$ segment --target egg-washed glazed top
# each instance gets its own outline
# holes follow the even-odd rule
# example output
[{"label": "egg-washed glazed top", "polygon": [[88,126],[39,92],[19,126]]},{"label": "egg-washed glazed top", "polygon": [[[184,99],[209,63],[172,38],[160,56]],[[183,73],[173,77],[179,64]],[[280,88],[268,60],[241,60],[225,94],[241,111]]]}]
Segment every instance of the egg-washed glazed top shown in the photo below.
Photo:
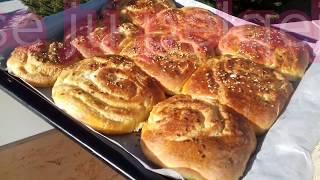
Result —
[{"label": "egg-washed glazed top", "polygon": [[185,84],[183,88],[182,93],[190,95],[207,101],[216,100],[225,105],[229,106],[249,120],[253,125],[257,133],[260,134],[269,129],[278,116],[289,99],[293,91],[293,88],[290,82],[283,76],[279,73],[247,59],[240,58],[229,56],[222,56],[222,57],[209,60],[206,64],[198,69]]},{"label": "egg-washed glazed top", "polygon": [[102,56],[110,54],[119,54],[123,47],[130,41],[132,37],[142,34],[143,30],[137,26],[131,23],[124,23],[112,30],[108,27],[104,26],[97,27],[92,32],[87,35],[81,35],[75,38],[71,43],[85,58],[89,58],[98,56]]},{"label": "egg-washed glazed top", "polygon": [[154,16],[159,12],[165,9],[171,8],[175,8],[175,4],[174,1],[170,0],[124,0],[126,1],[116,0],[116,4],[121,11],[122,17],[127,19],[133,23],[139,26],[144,28],[146,23]]},{"label": "egg-washed glazed top", "polygon": [[167,9],[162,11],[158,13],[155,17],[151,19],[146,23],[145,30],[146,34],[151,33],[170,34],[179,37],[180,41],[182,41],[191,44],[197,53],[200,57],[205,59],[212,56],[216,55],[216,49],[218,46],[218,42],[230,25],[229,23],[218,16],[209,11],[205,9],[198,8],[192,7],[183,7],[185,8]]},{"label": "egg-washed glazed top", "polygon": [[132,58],[138,66],[142,69],[148,74],[158,80],[167,91],[170,94],[174,94],[179,92],[182,87],[184,83],[191,75],[194,71],[202,62],[193,47],[188,43],[182,42],[176,37],[168,35],[158,34],[143,34],[132,39],[124,48],[121,52],[121,54]]},{"label": "egg-washed glazed top", "polygon": [[210,103],[191,98],[190,96],[177,95],[161,102],[154,107],[146,124],[142,129],[141,140],[143,149],[148,158],[157,164],[167,168],[171,168],[182,174],[185,178],[200,179],[215,179],[223,180],[238,179],[242,174],[246,166],[248,160],[256,145],[256,139],[253,131],[249,124],[241,116],[230,109],[215,102]]},{"label": "egg-washed glazed top", "polygon": [[158,83],[152,78],[146,74],[128,58],[115,55],[110,55],[103,58],[96,57],[83,60],[76,64],[74,68],[63,72],[59,77],[53,88],[53,99],[57,106],[64,110],[78,120],[103,133],[110,134],[118,134],[129,133],[139,128],[141,124],[147,119],[149,113],[154,105],[165,98],[164,93]]},{"label": "egg-washed glazed top", "polygon": [[52,86],[63,69],[67,68],[77,61],[81,59],[81,55],[77,52],[72,49],[68,48],[68,45],[60,42],[55,42],[39,41],[34,43],[27,45],[17,47],[11,54],[10,58],[8,59],[7,64],[8,71],[31,84],[36,87],[50,87]]},{"label": "egg-washed glazed top", "polygon": [[229,54],[242,57],[248,58],[257,63],[265,65],[265,66],[276,70],[287,76],[291,80],[296,80],[302,77],[308,65],[311,61],[311,55],[309,47],[303,42],[296,39],[292,36],[286,33],[276,29],[265,27],[253,25],[245,25],[241,26],[232,27],[229,32],[221,39],[219,45],[219,49],[222,54]]}]

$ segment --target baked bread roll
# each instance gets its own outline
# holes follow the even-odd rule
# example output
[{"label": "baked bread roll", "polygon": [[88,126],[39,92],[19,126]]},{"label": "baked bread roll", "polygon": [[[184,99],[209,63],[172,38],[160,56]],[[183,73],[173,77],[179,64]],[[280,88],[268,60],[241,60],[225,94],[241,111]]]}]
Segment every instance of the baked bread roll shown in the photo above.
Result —
[{"label": "baked bread roll", "polygon": [[144,27],[146,22],[150,19],[157,13],[161,11],[162,10],[169,8],[175,8],[175,4],[174,1],[170,0],[116,0],[117,4],[117,5],[121,11],[122,17],[141,27]]},{"label": "baked bread roll", "polygon": [[129,133],[139,128],[144,121],[148,118],[149,113],[154,105],[165,98],[163,91],[155,80],[147,75],[129,59],[121,56],[114,55],[110,55],[103,58],[95,57],[81,61],[71,69],[62,72],[52,90],[52,97],[57,106],[78,120],[96,130],[106,134],[120,134]]},{"label": "baked bread roll", "polygon": [[132,41],[128,43],[126,47],[121,51],[121,54],[127,56],[131,57],[140,68],[148,74],[153,77],[160,82],[165,89],[168,94],[174,94],[179,93],[182,87],[185,82],[191,75],[199,65],[201,62],[193,48],[190,44],[181,42],[175,37],[159,34],[155,34],[151,35],[144,35],[135,37]]},{"label": "baked bread roll", "polygon": [[308,46],[304,42],[298,41],[293,37],[287,34],[276,29],[253,25],[244,25],[231,28],[229,32],[222,38],[219,44],[219,48],[222,54],[229,54],[238,56],[248,58],[257,63],[262,64],[270,68],[275,69],[280,72],[286,76],[291,80],[296,80],[302,77],[308,65],[311,61],[311,57],[310,52]]},{"label": "baked bread roll", "polygon": [[249,120],[253,126],[257,134],[261,134],[268,130],[274,122],[283,109],[293,91],[291,83],[286,80],[280,73],[249,60],[241,58],[236,58],[229,56],[224,56],[219,59],[210,59],[207,64],[198,69],[186,83],[183,88],[183,93],[191,95],[195,98],[206,100],[206,101],[217,100],[222,104],[229,106],[237,112],[241,114]]},{"label": "baked bread roll", "polygon": [[145,29],[145,33],[135,37],[125,46],[121,52],[122,55],[128,56],[134,59],[135,63],[148,74],[158,80],[166,90],[168,94],[178,94],[181,90],[182,86],[199,65],[206,61],[208,57],[214,56],[220,38],[223,34],[223,29],[224,21],[217,16],[206,10],[198,8],[184,8],[180,9],[166,9],[157,14],[154,18],[147,22]]},{"label": "baked bread roll", "polygon": [[89,58],[111,54],[119,54],[123,47],[130,41],[132,37],[143,33],[143,30],[134,25],[130,23],[123,23],[118,27],[114,30],[112,30],[108,27],[98,27],[92,32],[88,35],[81,35],[74,39],[71,43],[85,58]]},{"label": "baked bread roll", "polygon": [[58,76],[59,76],[63,69],[67,68],[77,61],[81,59],[80,55],[70,49],[66,49],[63,43],[57,42],[49,42],[41,41],[29,45],[18,47],[13,51],[10,58],[8,59],[7,64],[8,71],[27,82],[36,87],[52,87]]},{"label": "baked bread roll", "polygon": [[216,55],[216,50],[218,46],[219,41],[223,35],[226,30],[228,29],[230,24],[218,16],[209,11],[205,9],[192,7],[183,7],[185,8],[173,9],[166,9],[155,15],[154,19],[147,21],[145,29],[146,34],[154,33],[169,34],[179,37],[179,41],[191,44],[196,52],[197,52],[198,56],[205,59]]},{"label": "baked bread roll", "polygon": [[[122,39],[122,37],[119,31],[119,27],[123,21],[120,17],[120,10],[114,8],[112,3],[107,3],[101,10],[97,18],[96,13],[92,14],[91,13],[86,15],[87,18],[85,18],[71,25],[65,32],[66,35],[64,39],[65,45],[67,40],[69,45],[73,48],[78,50],[83,56],[83,57],[88,58],[98,56],[103,56],[106,54],[113,54],[113,52],[117,51],[118,46]],[[107,50],[100,49],[105,46]],[[123,26],[127,26],[125,23]]]},{"label": "baked bread roll", "polygon": [[[107,28],[102,27],[98,27],[96,28],[95,28],[93,32],[92,32],[88,35],[80,35],[71,41],[72,46],[76,48],[81,54],[84,58],[89,58],[99,56],[103,56],[105,55],[103,51],[101,50],[100,45],[102,41],[103,38],[108,34],[109,34],[109,29]],[[118,39],[114,39],[113,43],[115,44],[117,43],[118,45]]]},{"label": "baked bread roll", "polygon": [[156,105],[153,109],[147,122],[143,127],[141,135],[141,145],[144,153],[149,160],[162,167],[174,169],[188,179],[205,179],[228,180],[237,180],[242,176],[251,153],[255,150],[256,144],[256,138],[252,129],[246,120],[232,110],[224,106],[214,103],[210,104],[200,100],[193,99],[189,96],[180,95],[176,95]]}]

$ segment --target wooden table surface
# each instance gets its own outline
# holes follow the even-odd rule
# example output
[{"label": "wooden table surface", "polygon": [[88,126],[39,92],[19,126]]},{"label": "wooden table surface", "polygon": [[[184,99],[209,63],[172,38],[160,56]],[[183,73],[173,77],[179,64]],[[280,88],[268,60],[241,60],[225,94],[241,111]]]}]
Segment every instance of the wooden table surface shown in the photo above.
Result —
[{"label": "wooden table surface", "polygon": [[109,167],[83,149],[78,145],[56,130],[52,130],[16,143],[15,143],[0,147],[0,179],[3,180],[69,180],[122,180],[124,178]]}]

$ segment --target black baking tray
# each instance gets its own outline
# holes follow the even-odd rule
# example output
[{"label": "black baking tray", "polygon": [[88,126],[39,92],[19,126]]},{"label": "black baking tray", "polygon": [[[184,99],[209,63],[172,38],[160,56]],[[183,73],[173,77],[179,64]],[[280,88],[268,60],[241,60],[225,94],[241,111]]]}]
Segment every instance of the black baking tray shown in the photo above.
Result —
[{"label": "black baking tray", "polygon": [[[18,78],[8,73],[5,68],[6,59],[9,55],[14,47],[11,43],[7,48],[1,50],[2,54],[0,56],[0,89],[8,94],[43,119],[88,151],[128,179],[157,179],[162,180],[167,178],[158,174],[148,170],[131,155],[123,149],[99,134],[94,132],[89,128],[76,121],[68,115],[60,110],[51,102],[49,100],[39,93],[39,91],[31,87],[26,83]],[[48,18],[44,18],[44,24],[47,29],[47,37],[49,40],[54,39],[61,39],[61,35],[63,32],[61,28],[54,29],[56,25],[60,27],[64,25],[65,21],[53,22],[48,21]],[[94,5],[94,1],[98,4],[102,4],[100,0],[92,0],[90,2],[80,7],[90,11],[91,9],[99,11],[101,8],[97,10],[97,5]],[[64,15],[63,12],[58,14],[53,15],[56,20],[60,18]],[[138,139],[138,134],[134,134],[134,138]]]},{"label": "black baking tray", "polygon": [[[94,132],[89,128],[74,120],[55,106],[37,91],[18,78],[10,74],[5,70],[0,68],[0,89],[4,91],[49,123],[91,153],[128,179],[150,179],[155,180],[168,179],[168,178],[147,170],[142,164],[126,151],[112,142],[100,135]],[[301,40],[308,41],[314,43],[315,40],[296,34],[293,35]]]},{"label": "black baking tray", "polygon": [[14,77],[4,70],[0,70],[0,89],[4,91],[32,111],[80,145],[94,155],[110,166],[125,177],[129,179],[153,179],[158,180],[166,179],[168,178],[152,172],[144,168],[136,159],[119,147],[98,134],[94,133],[88,128],[77,122],[57,108],[50,102],[27,84],[22,81],[18,78]]}]

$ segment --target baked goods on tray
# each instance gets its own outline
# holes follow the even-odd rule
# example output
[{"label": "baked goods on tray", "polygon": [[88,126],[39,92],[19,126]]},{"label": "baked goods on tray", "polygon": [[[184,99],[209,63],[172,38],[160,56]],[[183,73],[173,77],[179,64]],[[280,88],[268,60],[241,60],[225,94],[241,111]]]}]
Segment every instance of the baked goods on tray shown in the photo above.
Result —
[{"label": "baked goods on tray", "polygon": [[63,69],[70,67],[74,62],[78,61],[81,57],[77,53],[73,53],[71,49],[66,49],[63,43],[59,42],[52,42],[40,41],[29,45],[22,46],[17,48],[11,53],[11,57],[8,59],[7,64],[8,71],[19,77],[32,85],[36,87],[51,87],[59,76]]},{"label": "baked goods on tray", "polygon": [[176,95],[156,105],[150,114],[148,121],[143,127],[141,135],[141,145],[144,152],[149,160],[162,167],[174,169],[188,179],[215,179],[223,180],[238,179],[242,176],[249,158],[256,146],[256,138],[251,126],[239,114],[235,113],[229,108],[218,103],[209,103],[191,98],[190,96]]},{"label": "baked goods on tray", "polygon": [[[176,9],[171,0],[131,0],[117,1],[117,9],[104,11],[92,32],[86,27],[80,28],[81,33],[74,39],[69,36],[66,45],[59,43],[40,42],[33,45],[16,48],[8,62],[8,70],[36,87],[49,87],[55,82],[52,92],[52,98],[57,106],[81,122],[104,134],[121,134],[130,133],[144,126],[141,135],[141,146],[147,158],[161,167],[173,168],[187,178],[200,179],[237,179],[242,176],[248,160],[256,145],[256,135],[261,135],[269,129],[283,110],[293,92],[293,88],[289,80],[297,80],[302,77],[311,57],[306,44],[278,30],[251,25],[237,26],[228,31],[229,23],[208,11],[200,8],[186,8]],[[78,58],[60,56],[60,51],[72,50],[71,45],[75,47],[84,58]],[[111,16],[118,18],[113,22]],[[169,96],[175,95],[166,99],[165,93]]]},{"label": "baked goods on tray", "polygon": [[247,59],[229,56],[223,56],[219,58],[208,60],[208,62],[197,70],[186,83],[183,88],[183,93],[191,95],[192,97],[208,101],[216,100],[225,105],[230,107],[248,119],[255,129],[256,133],[261,134],[267,131],[271,126],[282,111],[293,91],[291,83],[279,73]]},{"label": "baked goods on tray", "polygon": [[165,99],[164,93],[156,81],[147,75],[128,58],[115,55],[110,55],[103,58],[97,57],[83,60],[78,63],[71,69],[64,71],[59,77],[52,90],[52,97],[56,105],[60,108],[64,110],[76,119],[90,126],[94,129],[107,134],[120,134],[129,133],[139,129],[144,121],[148,118],[148,115],[154,105],[160,101]]},{"label": "baked goods on tray", "polygon": [[275,29],[254,25],[244,25],[242,26],[238,26],[231,28],[228,32],[220,41],[219,45],[219,49],[222,54],[229,54],[243,57],[248,58],[257,63],[262,64],[270,68],[275,69],[280,72],[287,76],[291,80],[296,80],[302,77],[308,65],[311,61],[310,50],[306,44],[297,40],[292,36],[288,34]]}]

